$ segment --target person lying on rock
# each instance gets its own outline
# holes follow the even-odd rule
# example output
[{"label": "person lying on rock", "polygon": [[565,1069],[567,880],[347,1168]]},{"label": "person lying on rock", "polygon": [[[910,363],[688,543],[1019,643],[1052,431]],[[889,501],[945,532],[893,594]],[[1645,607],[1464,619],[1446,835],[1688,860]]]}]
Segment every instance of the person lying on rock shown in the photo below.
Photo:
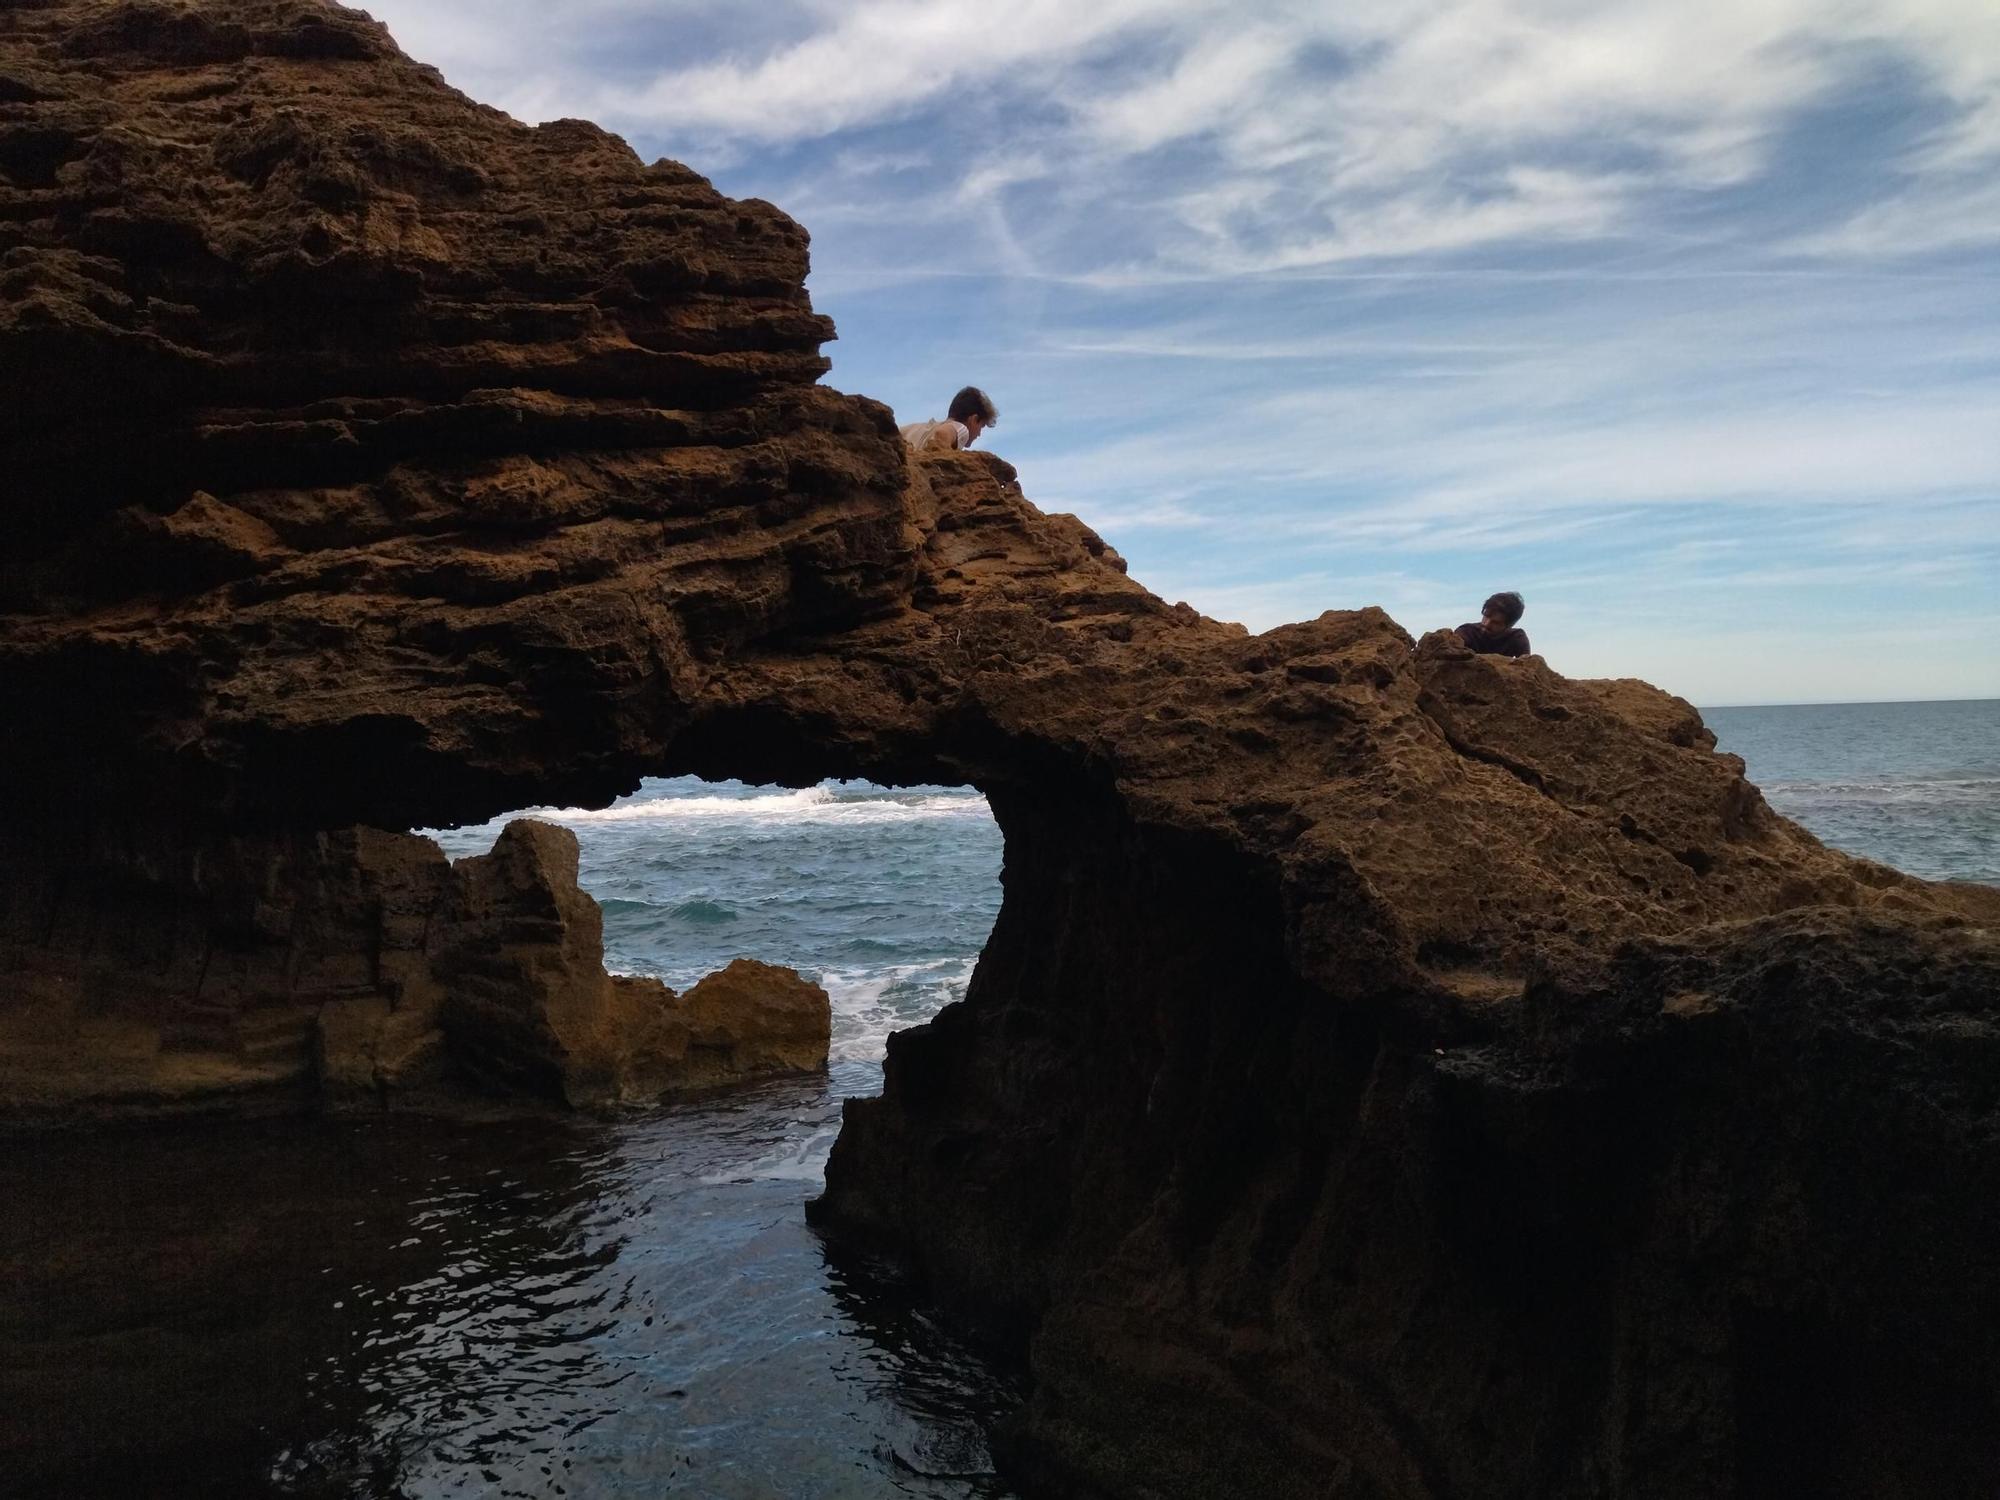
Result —
[{"label": "person lying on rock", "polygon": [[960,390],[952,399],[946,419],[914,423],[900,427],[901,435],[913,450],[969,448],[983,431],[997,424],[997,411],[989,397],[980,389],[969,386]]},{"label": "person lying on rock", "polygon": [[1463,624],[1455,630],[1462,643],[1476,653],[1521,657],[1530,654],[1529,636],[1516,626],[1526,607],[1519,592],[1503,592],[1492,595],[1483,603],[1481,622]]}]

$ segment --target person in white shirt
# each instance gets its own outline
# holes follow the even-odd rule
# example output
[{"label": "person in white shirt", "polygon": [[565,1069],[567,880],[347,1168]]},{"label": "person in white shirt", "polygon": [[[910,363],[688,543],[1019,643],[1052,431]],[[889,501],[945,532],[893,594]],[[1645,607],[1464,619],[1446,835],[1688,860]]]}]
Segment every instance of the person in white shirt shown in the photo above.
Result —
[{"label": "person in white shirt", "polygon": [[997,424],[997,411],[989,397],[979,388],[967,386],[953,397],[946,419],[912,423],[900,428],[901,435],[912,449],[966,449],[987,429]]}]

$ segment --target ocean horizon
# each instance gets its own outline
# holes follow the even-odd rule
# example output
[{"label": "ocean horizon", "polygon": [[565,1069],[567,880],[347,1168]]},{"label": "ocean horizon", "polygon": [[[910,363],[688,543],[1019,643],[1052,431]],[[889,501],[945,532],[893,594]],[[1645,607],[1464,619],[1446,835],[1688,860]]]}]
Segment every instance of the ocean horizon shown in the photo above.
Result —
[{"label": "ocean horizon", "polygon": [[1860,700],[1803,700],[1793,701],[1697,704],[1697,709],[1705,715],[1714,710],[1757,708],[1802,708],[1807,707],[1846,708],[1962,703],[2000,703],[2000,698],[1978,695],[1962,697],[1931,697],[1900,699],[1896,698]]}]

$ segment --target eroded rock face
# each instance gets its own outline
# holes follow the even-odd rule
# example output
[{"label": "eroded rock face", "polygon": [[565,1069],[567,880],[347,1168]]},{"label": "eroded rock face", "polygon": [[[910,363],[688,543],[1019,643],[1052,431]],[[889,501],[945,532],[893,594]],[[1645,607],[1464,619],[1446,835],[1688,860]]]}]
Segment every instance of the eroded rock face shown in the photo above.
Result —
[{"label": "eroded rock face", "polygon": [[[1830,851],[1770,810],[1685,704],[1636,683],[1573,683],[1540,662],[1479,657],[1363,608],[1253,636],[1151,596],[1087,527],[1030,505],[1005,462],[976,452],[906,459],[883,408],[825,390],[797,226],[573,122],[529,130],[456,96],[352,11],[272,0],[180,5],[58,2],[0,13],[0,356],[17,546],[0,561],[0,695],[27,708],[0,764],[45,801],[4,836],[6,1026],[28,1026],[58,987],[77,1029],[240,1025],[250,1010],[308,1009],[357,1091],[432,1066],[419,1013],[489,1022],[488,1073],[622,1096],[633,1036],[668,1038],[674,1004],[599,977],[564,856],[531,828],[464,878],[390,828],[485,818],[522,804],[603,801],[648,774],[969,782],[985,790],[1006,836],[1005,904],[966,1001],[891,1043],[884,1097],[851,1105],[817,1218],[907,1254],[951,1309],[1027,1351],[1037,1390],[1010,1448],[1024,1474],[1106,1495],[1510,1496],[1977,1492],[2000,1472],[1994,1327],[1995,893],[1928,885]],[[431,881],[475,937],[455,951],[407,936]],[[350,890],[367,860],[387,860],[378,906],[286,892]],[[209,1016],[211,952],[248,975]],[[696,989],[682,1006],[690,1059],[703,1043]]]},{"label": "eroded rock face", "polygon": [[280,844],[260,836],[177,859],[171,851],[121,851],[123,881],[105,885],[112,855],[13,885],[6,1004],[0,1008],[0,1125],[45,1126],[118,1116],[315,1109],[358,1114],[390,1109],[463,1110],[506,1099],[588,1109],[640,1104],[780,1072],[824,1069],[830,1040],[830,999],[791,970],[741,959],[680,996],[656,980],[605,973],[600,908],[577,886],[578,844],[567,828],[526,818],[509,823],[489,854],[449,862],[430,839],[363,828]]},{"label": "eroded rock face", "polygon": [[686,1048],[675,1057],[679,1070],[673,1087],[688,1088],[727,1083],[757,1075],[816,1071],[826,1068],[831,1037],[831,1004],[826,991],[787,967],[740,957],[678,996],[674,1012],[686,1029]]},{"label": "eroded rock face", "polygon": [[681,996],[651,978],[607,975],[603,969],[602,918],[597,903],[577,887],[578,849],[574,834],[556,825],[524,819],[509,823],[490,854],[458,861],[432,968],[442,1000],[440,1022],[457,1063],[499,1093],[551,1097],[575,1107],[649,1103],[669,1095],[781,1072],[822,1070],[827,1064],[832,1009],[826,992],[789,969],[740,959]]},{"label": "eroded rock face", "polygon": [[[428,925],[450,880],[435,847],[376,829],[445,822],[531,802],[592,800],[628,784],[678,722],[674,682],[746,634],[884,608],[912,566],[898,447],[881,409],[814,388],[831,328],[804,297],[805,234],[768,205],[732,203],[672,162],[643,166],[623,143],[580,121],[527,129],[450,91],[361,13],[299,0],[233,4],[75,3],[0,10],[0,437],[11,545],[0,555],[0,695],[21,706],[0,743],[0,777],[25,795],[0,840],[0,967],[13,976],[0,1011],[14,1112],[300,1105],[314,1059],[334,1104],[428,1087],[443,1055]],[[638,1086],[615,1059],[515,1071],[495,1042],[488,1081],[511,1077],[565,1098],[622,1097]],[[643,985],[600,985],[572,1030],[647,1019],[666,1002]],[[448,967],[458,1016],[509,1014],[469,958]],[[562,931],[580,939],[596,918],[571,873]],[[602,976],[590,939],[561,961]],[[473,772],[450,742],[498,751]]]},{"label": "eroded rock face", "polygon": [[815,387],[831,328],[805,298],[806,235],[769,205],[728,201],[676,163],[642,164],[624,143],[580,121],[526,128],[451,91],[361,13],[300,0],[76,2],[0,12],[0,201],[0,442],[8,462],[10,546],[0,558],[1,692],[63,707],[19,722],[0,748],[0,772],[67,809],[106,786],[147,786],[156,800],[236,823],[426,826],[545,799],[557,766],[562,801],[600,798],[626,785],[684,715],[671,693],[742,639],[889,608],[906,586],[915,546],[901,497],[901,456],[886,411]]}]

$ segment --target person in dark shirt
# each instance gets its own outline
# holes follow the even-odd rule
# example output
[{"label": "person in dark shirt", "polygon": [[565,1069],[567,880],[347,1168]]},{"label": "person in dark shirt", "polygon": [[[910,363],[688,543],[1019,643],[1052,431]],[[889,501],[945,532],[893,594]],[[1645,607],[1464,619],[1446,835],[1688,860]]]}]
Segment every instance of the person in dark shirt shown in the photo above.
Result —
[{"label": "person in dark shirt", "polygon": [[1502,592],[1489,597],[1482,607],[1482,620],[1478,623],[1468,623],[1457,627],[1456,633],[1465,646],[1477,653],[1520,657],[1530,654],[1529,638],[1516,626],[1525,609],[1523,598],[1516,592]]}]

